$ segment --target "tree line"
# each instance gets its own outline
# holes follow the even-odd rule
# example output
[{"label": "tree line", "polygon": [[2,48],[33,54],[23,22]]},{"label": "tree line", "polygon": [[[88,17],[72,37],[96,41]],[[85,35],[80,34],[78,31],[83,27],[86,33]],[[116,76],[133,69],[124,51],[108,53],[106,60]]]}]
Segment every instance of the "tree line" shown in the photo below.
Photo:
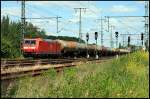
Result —
[{"label": "tree line", "polygon": [[[20,52],[20,42],[22,38],[21,29],[21,22],[19,21],[17,22],[11,21],[9,17],[7,16],[3,16],[1,19],[1,57],[4,58],[15,58],[20,57],[23,55]],[[34,38],[39,37],[45,39],[60,39],[62,40],[77,41],[78,43],[79,39],[75,37],[59,36],[58,37],[54,36],[46,35],[46,32],[43,30],[39,30],[38,27],[35,26],[31,23],[26,23],[26,25],[24,37],[27,38]],[[83,40],[80,41],[83,43],[85,43],[85,41]]]}]

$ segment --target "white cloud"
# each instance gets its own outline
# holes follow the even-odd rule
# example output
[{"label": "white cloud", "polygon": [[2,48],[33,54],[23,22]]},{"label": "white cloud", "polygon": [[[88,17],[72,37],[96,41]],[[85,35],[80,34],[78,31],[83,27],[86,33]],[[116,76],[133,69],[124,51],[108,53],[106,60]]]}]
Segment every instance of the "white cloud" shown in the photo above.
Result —
[{"label": "white cloud", "polygon": [[21,12],[20,8],[16,7],[9,7],[7,8],[2,8],[1,11],[1,15],[9,15],[16,16],[20,17],[21,16]]},{"label": "white cloud", "polygon": [[70,22],[75,23],[79,22],[79,18],[73,17],[75,18],[69,19]]},{"label": "white cloud", "polygon": [[35,13],[31,13],[31,15],[33,18],[37,18],[41,17],[39,14]]},{"label": "white cloud", "polygon": [[[12,16],[20,18],[21,16],[21,9],[18,7],[8,7],[6,8],[2,8],[1,11],[1,16],[5,16],[6,15],[10,16],[11,19]],[[52,27],[56,26],[56,21],[54,20],[44,20],[44,21],[31,19],[32,20],[28,19],[25,21],[33,23],[34,25],[39,27],[43,29],[46,27],[52,26],[50,27],[54,26]],[[28,11],[29,12],[30,11],[26,10],[26,17],[28,17],[28,14],[30,18],[31,17],[40,17],[42,16],[36,13],[32,13],[29,15]],[[49,21],[47,22],[43,22],[46,21]],[[39,22],[40,21],[42,22]]]},{"label": "white cloud", "polygon": [[137,8],[128,6],[120,5],[114,5],[110,10],[111,12],[118,13],[126,13],[133,12],[137,11]]},{"label": "white cloud", "polygon": [[141,18],[127,18],[119,19],[111,18],[110,22],[111,20],[111,24],[113,24],[116,28],[116,30],[120,31],[124,31],[125,32],[130,31],[132,33],[139,33],[143,31],[144,31],[143,25],[144,27],[144,21],[143,23]]},{"label": "white cloud", "polygon": [[[91,4],[92,2],[90,4],[87,2],[80,2],[80,4],[83,4],[81,5],[87,8],[86,11],[86,12],[83,16],[83,17],[90,18],[97,18],[101,13],[102,15],[102,8],[97,8],[95,5]],[[79,3],[79,2],[78,1],[78,3]]]},{"label": "white cloud", "polygon": [[141,4],[145,4],[145,1],[136,1],[136,3]]},{"label": "white cloud", "polygon": [[61,7],[62,9],[62,7],[67,8],[80,7],[78,6],[82,7],[79,5],[80,4],[76,2],[78,1],[29,1],[28,4],[39,6],[48,7],[55,7],[53,6],[57,7]]},{"label": "white cloud", "polygon": [[75,12],[74,8],[87,8],[85,15],[84,13],[85,17],[95,17],[93,18],[98,17],[96,16],[100,14],[102,9],[100,9],[93,5],[89,5],[88,2],[82,1],[81,2],[77,1],[60,1],[58,4],[58,1],[35,1],[37,2],[33,1],[29,1],[31,2],[28,2],[28,4],[33,5],[45,7],[50,8],[51,7],[60,9],[61,11],[64,10],[72,11],[74,14]]}]

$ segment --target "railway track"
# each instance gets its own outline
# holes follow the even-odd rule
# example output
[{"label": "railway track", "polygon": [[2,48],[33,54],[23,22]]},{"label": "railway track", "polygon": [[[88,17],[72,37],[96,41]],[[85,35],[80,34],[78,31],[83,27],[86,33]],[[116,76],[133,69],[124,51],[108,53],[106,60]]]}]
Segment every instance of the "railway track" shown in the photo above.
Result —
[{"label": "railway track", "polygon": [[32,76],[40,74],[44,71],[49,69],[52,68],[56,69],[57,73],[58,72],[62,71],[64,67],[70,67],[75,66],[86,63],[98,63],[100,62],[109,60],[113,58],[114,57],[104,57],[106,58],[96,59],[87,59],[83,58],[71,59],[46,59],[30,60],[1,60],[1,80],[11,79],[25,76]]},{"label": "railway track", "polygon": [[[62,63],[60,64],[64,63],[69,62],[67,63],[80,60],[87,60],[87,59],[79,58],[75,59],[33,59],[31,60],[27,59],[15,60],[1,60],[1,67],[4,68],[8,68],[16,66],[27,66],[38,65],[53,64],[58,64]],[[94,60],[92,59],[88,59],[89,60]]]}]

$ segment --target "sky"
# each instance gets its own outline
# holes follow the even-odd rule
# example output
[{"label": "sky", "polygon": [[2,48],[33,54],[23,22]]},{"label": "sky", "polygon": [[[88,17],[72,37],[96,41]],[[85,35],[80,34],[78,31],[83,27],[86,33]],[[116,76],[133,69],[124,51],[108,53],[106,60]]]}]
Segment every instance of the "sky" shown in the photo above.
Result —
[{"label": "sky", "polygon": [[[98,31],[98,45],[101,45],[100,41],[101,35],[100,37],[101,25],[101,21],[98,19],[104,19],[103,22],[103,33],[104,41],[103,45],[109,47],[110,47],[110,38],[111,32],[112,32],[112,36],[115,42],[115,32],[118,31],[119,35],[118,41],[122,43],[122,37],[120,34],[127,34],[125,33],[134,34],[139,34],[144,31],[144,21],[145,21],[143,17],[111,17],[109,18],[110,22],[110,26],[111,24],[113,26],[112,30],[108,32],[108,24],[106,16],[144,16],[145,14],[145,8],[144,6],[145,2],[143,1],[26,1],[25,14],[26,18],[32,18],[53,17],[61,17],[58,24],[59,28],[59,33],[56,32],[56,26],[57,26],[56,22],[56,18],[48,19],[28,19],[25,21],[30,22],[31,22],[41,30],[43,29],[45,30],[47,35],[63,36],[78,37],[79,35],[79,10],[75,10],[74,8],[86,8],[86,10],[82,10],[81,15],[82,13],[81,21],[82,19],[82,26],[81,30],[82,34],[82,39],[86,40],[86,33],[89,33],[89,43],[95,43],[95,37],[94,33]],[[9,16],[11,20],[16,21],[20,21],[21,13],[21,1],[1,1],[1,18],[5,15]],[[140,39],[140,36],[136,35],[138,36],[131,36],[131,44],[140,44],[140,41],[135,39]],[[117,47],[116,46],[114,42],[114,47]],[[127,40],[127,36],[125,39]]]}]

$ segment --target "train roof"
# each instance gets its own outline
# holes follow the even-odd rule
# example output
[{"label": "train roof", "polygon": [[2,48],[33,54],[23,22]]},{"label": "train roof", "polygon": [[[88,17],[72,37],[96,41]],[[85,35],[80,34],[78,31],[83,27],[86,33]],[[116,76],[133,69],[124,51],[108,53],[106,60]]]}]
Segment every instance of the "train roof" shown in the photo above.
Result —
[{"label": "train roof", "polygon": [[24,38],[24,40],[35,40],[39,39],[42,40],[42,38]]},{"label": "train roof", "polygon": [[45,41],[49,41],[50,42],[55,40],[49,39],[42,39]]}]

